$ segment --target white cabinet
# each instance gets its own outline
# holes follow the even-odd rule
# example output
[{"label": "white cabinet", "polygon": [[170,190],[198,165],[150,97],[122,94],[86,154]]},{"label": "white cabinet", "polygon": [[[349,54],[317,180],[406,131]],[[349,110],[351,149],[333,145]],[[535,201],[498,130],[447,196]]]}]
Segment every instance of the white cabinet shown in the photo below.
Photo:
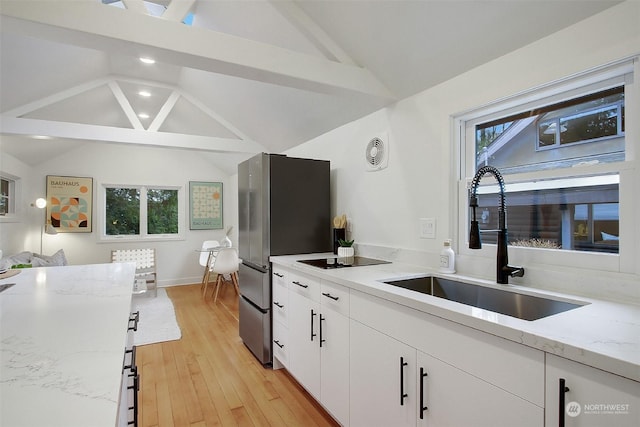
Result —
[{"label": "white cabinet", "polygon": [[[304,388],[313,396],[343,425],[348,425],[349,405],[349,330],[348,321],[349,293],[344,287],[330,283],[322,283],[316,278],[298,273],[288,274],[289,291],[288,296],[288,361],[285,366]],[[276,294],[274,289],[274,304]]]},{"label": "white cabinet", "polygon": [[356,291],[351,292],[351,363],[350,370],[351,392],[351,426],[402,426],[544,426],[544,354],[504,340],[493,342],[498,338]]},{"label": "white cabinet", "polygon": [[548,354],[546,360],[546,405],[545,426],[585,427],[598,426],[610,426],[623,427],[640,425],[640,383],[635,381],[553,355]]},{"label": "white cabinet", "polygon": [[350,340],[348,310],[349,304],[348,300],[349,294],[347,289],[331,283],[323,282],[321,288],[321,296],[319,338],[321,386],[321,402],[342,425],[349,425],[349,356]]},{"label": "white cabinet", "polygon": [[416,359],[416,350],[411,347],[356,321],[350,320],[351,351],[350,360],[350,426],[355,427],[392,426],[397,427],[416,425],[416,389],[415,385]]},{"label": "white cabinet", "polygon": [[283,367],[288,367],[288,355],[289,351],[288,344],[289,324],[288,320],[289,304],[289,292],[285,278],[287,274],[285,270],[274,269],[273,278],[272,310],[273,318],[273,365],[274,369],[279,369]]},{"label": "white cabinet", "polygon": [[[320,379],[319,324],[320,320],[319,311],[319,303],[304,296],[300,293],[290,289],[289,299],[290,303],[289,356],[289,371],[316,399],[320,401]],[[300,279],[298,283],[308,283]]]},{"label": "white cabinet", "polygon": [[457,426],[496,427],[500,426],[539,427],[543,426],[543,409],[528,402],[510,393],[427,354],[418,351],[417,372],[415,377],[417,381],[418,399],[416,411],[418,416],[418,426]]}]

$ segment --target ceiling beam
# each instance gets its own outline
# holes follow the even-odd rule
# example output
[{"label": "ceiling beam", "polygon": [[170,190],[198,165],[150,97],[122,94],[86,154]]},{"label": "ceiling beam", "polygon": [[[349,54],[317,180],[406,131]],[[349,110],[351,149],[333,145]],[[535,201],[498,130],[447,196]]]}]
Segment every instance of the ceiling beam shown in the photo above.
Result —
[{"label": "ceiling beam", "polygon": [[316,92],[348,95],[358,93],[393,101],[395,97],[369,70],[235,36],[133,12],[92,1],[36,1],[2,0],[2,23],[4,30],[112,53],[122,53],[137,57],[153,55],[156,60],[181,66]]},{"label": "ceiling beam", "polygon": [[264,147],[253,141],[227,138],[158,132],[152,132],[141,129],[132,129],[42,120],[11,117],[0,115],[0,125],[3,134],[24,136],[43,135],[59,138],[63,138],[101,142],[122,143],[138,145],[189,149],[213,152],[242,153],[256,153],[267,151]]},{"label": "ceiling beam", "polygon": [[191,10],[196,0],[172,0],[163,14],[162,18],[175,21],[182,22],[187,16]]},{"label": "ceiling beam", "polygon": [[338,61],[344,64],[355,65],[355,63],[347,53],[313,20],[293,1],[269,0],[272,6],[286,19],[304,35],[306,39],[324,54],[327,58]]}]

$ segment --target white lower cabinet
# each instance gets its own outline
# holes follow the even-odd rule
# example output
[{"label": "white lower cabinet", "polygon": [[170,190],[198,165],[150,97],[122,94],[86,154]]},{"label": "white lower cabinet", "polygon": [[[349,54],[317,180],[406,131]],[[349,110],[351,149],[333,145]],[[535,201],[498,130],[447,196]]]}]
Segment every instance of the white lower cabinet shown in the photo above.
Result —
[{"label": "white lower cabinet", "polygon": [[351,295],[351,353],[350,362],[351,398],[351,426],[472,426],[476,427],[521,426],[542,427],[544,423],[544,353],[517,344],[359,292],[353,291]]},{"label": "white lower cabinet", "polygon": [[588,427],[602,426],[619,427],[636,426],[640,425],[640,383],[632,380],[553,355],[547,353],[546,362],[546,409],[545,426]]},{"label": "white lower cabinet", "polygon": [[356,321],[350,320],[350,426],[355,427],[416,426],[416,410],[417,406],[415,374],[416,370],[416,350],[386,335]]},{"label": "white lower cabinet", "polygon": [[289,330],[288,343],[289,347],[287,369],[308,392],[321,403],[334,418],[343,425],[349,425],[349,345],[348,290],[338,285],[323,283],[301,276],[297,276],[290,282],[288,306]]},{"label": "white lower cabinet", "polygon": [[417,370],[417,400],[418,426],[453,426],[496,427],[501,426],[542,427],[544,413],[543,409],[517,396],[424,353],[418,351]]},{"label": "white lower cabinet", "polygon": [[274,279],[284,277],[283,273],[279,271],[275,271],[274,276],[272,297],[273,333],[273,369],[279,369],[288,366],[288,355],[289,351],[288,344],[288,330],[289,292],[286,284]]},{"label": "white lower cabinet", "polygon": [[482,427],[543,426],[543,409],[493,385],[356,321],[351,320],[351,365],[350,369],[351,403],[350,421],[352,427],[364,426],[467,426]]},{"label": "white lower cabinet", "polygon": [[320,359],[318,330],[319,314],[319,304],[306,298],[298,293],[291,292],[289,296],[290,307],[289,314],[290,318],[289,339],[289,371],[305,388],[312,395],[320,401]]}]

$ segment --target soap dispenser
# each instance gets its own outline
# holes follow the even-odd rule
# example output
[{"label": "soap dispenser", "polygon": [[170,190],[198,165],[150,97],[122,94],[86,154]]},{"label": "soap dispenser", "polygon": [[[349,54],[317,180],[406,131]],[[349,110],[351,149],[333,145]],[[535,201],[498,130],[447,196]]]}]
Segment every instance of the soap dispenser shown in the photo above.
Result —
[{"label": "soap dispenser", "polygon": [[444,246],[440,254],[440,266],[439,271],[443,273],[455,273],[455,254],[451,246],[451,239],[444,240]]}]

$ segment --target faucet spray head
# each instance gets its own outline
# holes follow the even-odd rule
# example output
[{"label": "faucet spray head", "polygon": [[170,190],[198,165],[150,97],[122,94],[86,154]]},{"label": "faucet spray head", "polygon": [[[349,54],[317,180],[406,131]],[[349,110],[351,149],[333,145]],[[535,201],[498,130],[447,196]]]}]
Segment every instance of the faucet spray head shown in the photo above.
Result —
[{"label": "faucet spray head", "polygon": [[470,196],[470,206],[472,209],[472,219],[470,228],[469,245],[469,249],[481,249],[482,246],[478,222],[476,219],[476,209],[478,206],[478,200],[476,195],[472,193]]},{"label": "faucet spray head", "polygon": [[474,219],[471,222],[469,241],[469,249],[481,249],[482,245],[479,228],[478,221]]}]

